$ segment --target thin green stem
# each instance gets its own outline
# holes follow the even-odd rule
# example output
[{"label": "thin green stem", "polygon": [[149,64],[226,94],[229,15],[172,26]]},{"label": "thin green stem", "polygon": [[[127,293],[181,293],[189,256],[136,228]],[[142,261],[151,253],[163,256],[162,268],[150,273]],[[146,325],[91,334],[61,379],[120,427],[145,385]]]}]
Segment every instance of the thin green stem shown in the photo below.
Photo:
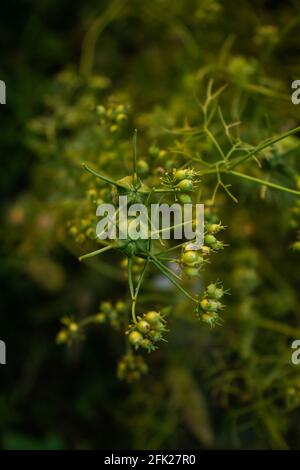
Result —
[{"label": "thin green stem", "polygon": [[274,320],[257,316],[253,316],[253,322],[259,327],[267,329],[293,338],[298,338],[300,334],[300,329],[292,327],[276,320]]},{"label": "thin green stem", "polygon": [[120,188],[125,188],[127,187],[115,181],[110,178],[99,173],[92,169],[87,165],[84,163],[83,165],[84,169],[95,176],[103,181]]},{"label": "thin green stem", "polygon": [[84,38],[82,48],[80,60],[80,72],[85,78],[89,78],[92,74],[95,50],[96,46],[97,40],[100,35],[110,22],[114,20],[122,14],[126,1],[122,0],[115,0],[110,2],[109,6],[103,14],[97,18],[92,24]]},{"label": "thin green stem", "polygon": [[204,130],[206,134],[210,140],[214,145],[218,151],[224,161],[226,160],[225,155],[222,149],[214,136],[206,126],[204,129]]},{"label": "thin green stem", "polygon": [[136,182],[137,182],[138,177],[137,172],[137,129],[134,130],[134,131],[132,147],[133,166],[133,181]]},{"label": "thin green stem", "polygon": [[262,179],[251,176],[238,172],[230,170],[231,169],[226,170],[226,168],[217,170],[216,168],[214,169],[203,172],[203,175],[215,174],[218,173],[223,173],[234,176],[249,180],[258,184],[271,187],[274,189],[280,190],[291,194],[300,195],[300,191],[282,186]]},{"label": "thin green stem", "polygon": [[144,265],[138,282],[137,285],[135,292],[135,299],[137,298],[140,288],[144,278],[147,267],[149,263],[149,259],[147,258]]},{"label": "thin green stem", "polygon": [[250,158],[263,150],[284,139],[299,132],[300,130],[300,126],[297,127],[274,138],[258,146],[254,149],[244,156],[232,162],[227,168],[228,170],[232,170],[234,168],[238,165],[244,162]]},{"label": "thin green stem", "polygon": [[[166,249],[163,251],[155,254],[156,257],[162,255],[166,253],[177,249],[180,248],[188,242],[185,241],[179,244]],[[191,241],[193,241],[197,240],[195,239],[193,240]]]},{"label": "thin green stem", "polygon": [[136,313],[135,312],[136,298],[133,280],[133,273],[132,258],[128,258],[128,279],[130,294],[131,299],[132,303],[131,308],[132,319],[134,323],[137,323]]},{"label": "thin green stem", "polygon": [[169,193],[167,192],[173,193],[177,191],[173,188],[170,188],[166,189],[168,188],[164,189],[166,188],[162,188],[160,189],[154,189],[154,192],[157,193]]},{"label": "thin green stem", "polygon": [[266,186],[279,190],[300,196],[300,191],[288,188],[265,180],[248,175],[239,172],[233,171],[229,171],[228,174],[241,178]]},{"label": "thin green stem", "polygon": [[128,258],[128,280],[130,293],[131,299],[132,301],[134,298],[134,288],[132,272],[132,258]]},{"label": "thin green stem", "polygon": [[182,222],[179,224],[178,224],[164,228],[157,230],[156,229],[153,233],[152,230],[150,235],[151,239],[153,235],[156,235],[164,232],[168,232],[169,231],[180,227],[184,227],[185,225],[193,223],[192,222],[192,220],[189,220]]},{"label": "thin green stem", "polygon": [[97,255],[105,252],[110,250],[114,248],[114,246],[112,245],[108,245],[100,249],[93,252],[91,252],[80,257],[79,256],[79,261],[81,261],[88,258],[93,257]]},{"label": "thin green stem", "polygon": [[172,278],[169,274],[157,261],[156,257],[154,256],[150,253],[148,253],[148,254],[150,258],[153,263],[157,268],[159,270],[168,278],[170,282],[174,284],[184,295],[194,302],[198,303],[198,300],[196,299],[188,292],[176,281]]},{"label": "thin green stem", "polygon": [[133,321],[136,323],[137,322],[136,313],[136,305],[139,292],[141,286],[144,278],[145,274],[149,261],[149,259],[147,258],[144,265],[135,290],[132,300],[132,309],[131,307]]},{"label": "thin green stem", "polygon": [[164,264],[157,258],[154,256],[156,258],[156,262],[171,275],[173,276],[180,281],[182,281],[182,279],[173,271]]},{"label": "thin green stem", "polygon": [[221,177],[219,181],[219,182],[221,186],[225,191],[229,197],[231,197],[232,200],[236,203],[238,203],[238,199],[234,196],[228,188],[231,185],[226,185],[222,182]]}]

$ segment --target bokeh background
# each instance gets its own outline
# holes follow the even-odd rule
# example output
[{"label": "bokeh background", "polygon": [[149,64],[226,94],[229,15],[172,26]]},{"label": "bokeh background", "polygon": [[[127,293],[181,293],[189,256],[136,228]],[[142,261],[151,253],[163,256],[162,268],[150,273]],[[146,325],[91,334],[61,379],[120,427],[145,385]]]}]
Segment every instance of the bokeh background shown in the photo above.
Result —
[{"label": "bokeh background", "polygon": [[[209,0],[88,0],[84,2],[61,0],[5,1],[1,2],[0,29],[0,78],[7,84],[7,104],[0,107],[1,198],[0,337],[7,344],[7,365],[0,368],[0,446],[4,449],[68,449],[253,448],[299,448],[300,369],[290,364],[291,342],[300,336],[299,281],[299,251],[290,248],[296,242],[300,208],[295,197],[275,192],[263,194],[262,188],[234,181],[240,204],[236,207],[230,199],[221,198],[219,216],[228,228],[224,237],[229,246],[212,264],[208,277],[221,279],[231,292],[223,326],[213,329],[183,318],[188,307],[175,298],[168,342],[148,359],[150,372],[138,382],[129,385],[116,378],[116,367],[124,348],[121,334],[105,325],[90,330],[85,341],[69,349],[56,344],[55,338],[63,315],[83,317],[96,311],[101,300],[117,300],[127,294],[118,257],[106,256],[92,267],[79,263],[76,257],[86,250],[65,234],[65,222],[80,216],[69,201],[74,196],[80,208],[84,196],[78,170],[81,160],[92,160],[95,151],[104,170],[106,162],[100,150],[116,159],[120,153],[129,151],[132,129],[137,126],[141,132],[140,145],[143,153],[152,143],[169,146],[163,129],[178,126],[184,115],[195,117],[195,104],[208,78],[222,79],[230,84],[222,105],[228,115],[242,120],[244,134],[248,140],[257,143],[274,132],[283,131],[299,124],[299,108],[290,102],[291,81],[300,77],[299,52],[300,2],[295,0],[283,2],[257,0],[244,2]],[[299,167],[299,144],[296,136],[265,154],[265,172],[273,180],[292,186],[297,182]],[[130,104],[131,115],[121,131],[113,135],[103,132],[99,141],[94,132],[93,104],[107,103],[111,96]],[[167,296],[159,279],[147,295],[157,303]],[[52,135],[56,125],[60,130],[58,139]]]}]

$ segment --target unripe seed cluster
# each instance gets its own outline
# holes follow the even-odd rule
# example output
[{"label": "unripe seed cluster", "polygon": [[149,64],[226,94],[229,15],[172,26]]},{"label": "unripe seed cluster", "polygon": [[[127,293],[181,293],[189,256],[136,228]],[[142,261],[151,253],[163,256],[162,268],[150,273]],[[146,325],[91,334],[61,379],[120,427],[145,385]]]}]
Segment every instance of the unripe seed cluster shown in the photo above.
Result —
[{"label": "unripe seed cluster", "polygon": [[102,323],[109,322],[112,327],[116,328],[120,328],[122,322],[124,318],[124,314],[126,311],[126,305],[123,301],[119,300],[114,305],[109,301],[104,301],[100,303],[99,308],[99,312],[94,315],[94,323]]},{"label": "unripe seed cluster", "polygon": [[66,343],[70,345],[71,344],[75,341],[81,340],[85,338],[80,328],[80,325],[70,317],[63,317],[61,320],[63,327],[58,333],[56,337],[56,340],[58,344]]},{"label": "unripe seed cluster", "polygon": [[225,228],[221,223],[222,222],[214,223],[206,222],[204,228],[204,244],[213,251],[218,251],[223,249],[225,245],[222,241],[218,240],[216,236],[215,235]]},{"label": "unripe seed cluster", "polygon": [[136,350],[140,348],[144,349],[150,352],[157,348],[156,343],[163,340],[163,333],[167,331],[165,325],[165,320],[159,312],[154,311],[150,311],[145,313],[140,317],[137,318],[137,322],[130,324],[126,334],[128,334],[128,338],[129,342]]},{"label": "unripe seed cluster", "polygon": [[85,338],[84,331],[87,326],[93,324],[101,324],[107,322],[109,322],[112,327],[119,329],[124,322],[124,315],[126,311],[126,305],[121,299],[113,305],[110,301],[104,301],[100,303],[100,311],[93,315],[88,316],[81,320],[76,322],[75,320],[70,317],[64,317],[60,320],[64,327],[58,332],[56,339],[57,343],[61,344],[64,343],[72,344],[73,342],[82,340]]},{"label": "unripe seed cluster", "polygon": [[191,278],[196,276],[200,273],[199,272],[205,261],[199,250],[190,250],[186,248],[185,248],[183,252],[181,257],[180,262],[182,269],[182,270],[187,276]]},{"label": "unripe seed cluster", "polygon": [[129,353],[129,354],[124,355],[121,359],[118,364],[117,371],[117,375],[120,380],[124,380],[130,383],[134,382],[138,380],[145,374],[148,372],[148,367],[144,360],[142,356]]},{"label": "unripe seed cluster", "polygon": [[162,183],[172,191],[174,191],[175,196],[178,201],[183,204],[187,204],[192,203],[192,199],[189,193],[191,193],[200,182],[199,173],[191,169],[179,169],[173,168],[169,171],[167,171],[161,179]]},{"label": "unripe seed cluster", "polygon": [[221,301],[225,293],[226,293],[221,285],[216,283],[212,283],[208,285],[205,291],[202,299],[199,303],[197,310],[197,316],[204,322],[208,324],[212,327],[213,326],[221,323],[220,312],[224,307]]},{"label": "unripe seed cluster", "polygon": [[216,238],[215,234],[216,234],[225,228],[220,222],[216,223],[205,223],[205,227],[204,244],[199,250],[193,250],[189,249],[188,244],[184,246],[179,263],[181,267],[184,274],[191,278],[196,277],[199,273],[204,264],[209,262],[207,258],[212,252],[217,251],[224,248],[224,243]]},{"label": "unripe seed cluster", "polygon": [[96,111],[97,116],[99,119],[100,125],[104,125],[108,126],[110,132],[115,133],[119,131],[121,126],[128,120],[128,106],[123,104],[119,104],[112,101],[105,106],[101,105],[97,106]]}]

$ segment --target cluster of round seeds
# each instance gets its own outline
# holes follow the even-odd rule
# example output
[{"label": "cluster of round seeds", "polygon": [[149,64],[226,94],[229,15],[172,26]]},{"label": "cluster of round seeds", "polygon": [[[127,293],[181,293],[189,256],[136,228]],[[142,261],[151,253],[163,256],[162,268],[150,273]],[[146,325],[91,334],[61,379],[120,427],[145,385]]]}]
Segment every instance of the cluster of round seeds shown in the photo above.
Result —
[{"label": "cluster of round seeds", "polygon": [[56,337],[56,340],[58,344],[66,343],[71,344],[75,341],[81,340],[85,338],[78,323],[74,321],[71,317],[63,317],[61,320],[63,327],[58,333]]},{"label": "cluster of round seeds", "polygon": [[97,106],[96,111],[97,116],[100,118],[100,124],[108,126],[111,133],[117,132],[120,128],[120,126],[126,122],[128,118],[128,106],[110,101],[107,106],[101,105]]},{"label": "cluster of round seeds", "polygon": [[165,324],[165,320],[159,312],[154,311],[150,311],[145,313],[140,317],[137,318],[137,322],[130,324],[126,334],[128,334],[128,339],[130,343],[136,350],[140,347],[150,352],[156,349],[156,343],[163,340],[163,334],[166,330]]},{"label": "cluster of round seeds", "polygon": [[160,168],[161,172],[164,172],[164,169],[168,170],[172,168],[174,165],[174,161],[172,157],[170,156],[169,152],[164,149],[161,149],[155,145],[151,145],[148,150],[149,156],[149,160],[151,161],[155,161],[156,165]]},{"label": "cluster of round seeds", "polygon": [[215,235],[225,228],[220,222],[218,223],[210,223],[206,222],[204,226],[205,235],[204,236],[204,246],[206,246],[210,249],[214,251],[216,251],[220,250],[224,248],[224,243],[221,241],[217,239]]},{"label": "cluster of round seeds", "polygon": [[199,250],[191,250],[188,244],[184,246],[180,260],[180,264],[183,272],[190,278],[197,276],[204,264],[209,262],[207,258],[212,252],[217,251],[224,248],[224,243],[216,238],[215,235],[216,234],[225,228],[221,223],[207,223],[206,221],[204,229],[205,229],[204,244]]},{"label": "cluster of round seeds", "polygon": [[124,355],[121,359],[118,364],[117,371],[117,375],[120,380],[125,380],[130,383],[136,381],[140,379],[142,375],[146,374],[148,371],[148,367],[144,360],[142,356],[138,355],[130,354],[131,353]]},{"label": "cluster of round seeds", "polygon": [[110,198],[110,192],[108,188],[99,188],[91,187],[86,191],[86,196],[88,200],[96,205],[99,205],[105,202],[109,202]]},{"label": "cluster of round seeds", "polygon": [[126,304],[122,300],[118,300],[114,305],[109,301],[102,301],[99,306],[99,311],[94,317],[94,323],[102,323],[109,322],[111,326],[115,328],[119,328],[122,322],[124,314],[126,310]]},{"label": "cluster of round seeds", "polygon": [[185,247],[185,248],[181,256],[180,262],[182,269],[182,270],[187,276],[191,278],[197,276],[199,273],[199,271],[205,262],[204,258],[203,257],[199,251],[191,250]]},{"label": "cluster of round seeds", "polygon": [[94,214],[96,209],[91,208],[91,204],[99,205],[110,201],[110,190],[106,187],[91,185],[89,183],[88,189],[86,189],[86,198],[82,202],[79,208],[75,211],[73,219],[69,219],[66,223],[66,234],[78,244],[82,244],[88,241],[94,241],[101,244],[101,240],[96,235],[96,226],[98,222],[98,218]]},{"label": "cluster of round seeds", "polygon": [[97,241],[96,238],[96,232],[95,228],[97,219],[93,216],[80,219],[79,224],[77,220],[69,220],[67,223],[67,232],[70,237],[75,240],[75,243],[82,244],[89,240],[93,240]]},{"label": "cluster of round seeds", "polygon": [[195,188],[200,181],[198,175],[200,174],[192,169],[178,169],[172,168],[172,170],[168,172],[161,178],[162,184],[172,190],[174,190],[176,198],[180,203],[185,204],[192,203],[192,200],[190,194]]},{"label": "cluster of round seeds", "polygon": [[204,217],[206,222],[208,223],[215,224],[219,223],[218,210],[217,206],[215,205],[211,199],[208,199],[204,201]]},{"label": "cluster of round seeds", "polygon": [[221,320],[219,313],[223,308],[223,303],[222,305],[221,300],[225,293],[226,293],[220,284],[214,283],[209,284],[204,293],[204,295],[197,308],[197,313],[200,318],[203,322],[207,323],[211,326],[218,324],[220,324]]},{"label": "cluster of round seeds", "polygon": [[119,328],[124,321],[124,314],[126,310],[126,304],[120,300],[113,305],[110,301],[104,301],[100,303],[100,311],[93,315],[88,316],[77,322],[70,317],[64,317],[60,320],[64,327],[58,332],[56,339],[58,344],[65,343],[72,344],[73,342],[84,339],[84,331],[87,326],[93,324],[99,324],[109,322],[112,327]]}]

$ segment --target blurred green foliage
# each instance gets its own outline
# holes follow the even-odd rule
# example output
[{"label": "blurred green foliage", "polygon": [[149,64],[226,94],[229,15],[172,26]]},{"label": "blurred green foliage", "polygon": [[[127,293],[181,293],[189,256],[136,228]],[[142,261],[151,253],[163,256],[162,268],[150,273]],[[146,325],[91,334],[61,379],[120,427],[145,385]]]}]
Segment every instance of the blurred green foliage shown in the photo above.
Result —
[{"label": "blurred green foliage", "polygon": [[[222,191],[218,192],[215,211],[227,227],[223,240],[230,246],[213,260],[200,284],[219,278],[230,291],[223,325],[214,329],[191,321],[190,306],[158,278],[146,285],[143,300],[161,306],[172,297],[168,343],[146,358],[150,372],[132,385],[120,382],[116,375],[117,362],[125,349],[118,331],[101,324],[88,331],[86,341],[65,350],[54,343],[61,316],[68,315],[81,319],[97,311],[99,301],[125,299],[126,279],[120,256],[108,254],[86,266],[75,259],[93,245],[85,229],[93,222],[92,179],[80,169],[84,160],[117,178],[130,166],[132,128],[139,128],[139,150],[146,176],[157,168],[152,149],[159,149],[164,170],[183,162],[173,154],[173,149],[215,158],[215,149],[201,134],[191,142],[188,134],[197,130],[202,118],[198,101],[203,101],[210,78],[217,84],[230,84],[218,101],[226,122],[242,121],[239,127],[243,141],[253,145],[299,125],[299,108],[290,102],[290,84],[300,76],[298,31],[300,20],[299,1],[279,2],[261,1],[217,1],[126,0],[71,2],[51,0],[30,2],[20,1],[18,10],[7,4],[1,6],[1,42],[3,46],[0,76],[7,83],[7,105],[0,108],[2,170],[0,180],[2,202],[1,253],[1,316],[0,335],[7,345],[7,365],[0,370],[0,427],[2,448],[221,448],[299,448],[300,367],[290,365],[292,339],[300,337],[299,280],[299,251],[290,248],[296,242],[300,219],[297,197],[227,175],[226,179],[239,202],[238,206]],[[252,160],[243,166],[245,173],[293,188],[299,186],[299,137],[291,136],[259,154],[260,167]],[[125,106],[127,119],[116,122],[110,115],[100,123],[94,110],[99,104],[107,109]],[[209,199],[215,186],[215,174],[203,186],[203,198]],[[224,144],[227,136],[214,122],[213,128]],[[72,237],[72,226],[80,229]]]}]

